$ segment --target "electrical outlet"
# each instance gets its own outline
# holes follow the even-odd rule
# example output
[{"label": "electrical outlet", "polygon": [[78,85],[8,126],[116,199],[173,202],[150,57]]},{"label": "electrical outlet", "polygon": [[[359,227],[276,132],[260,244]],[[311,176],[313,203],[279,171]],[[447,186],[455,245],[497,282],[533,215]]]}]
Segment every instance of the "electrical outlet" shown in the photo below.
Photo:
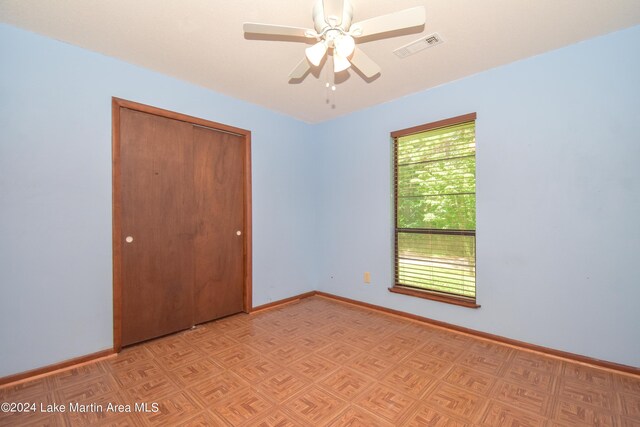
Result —
[{"label": "electrical outlet", "polygon": [[370,284],[371,282],[371,277],[370,272],[365,272],[364,275],[364,281],[366,284]]}]

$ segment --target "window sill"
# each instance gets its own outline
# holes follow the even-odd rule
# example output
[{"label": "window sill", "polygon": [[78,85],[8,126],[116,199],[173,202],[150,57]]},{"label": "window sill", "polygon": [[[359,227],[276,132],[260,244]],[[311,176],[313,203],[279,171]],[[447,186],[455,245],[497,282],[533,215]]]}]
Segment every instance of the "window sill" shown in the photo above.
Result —
[{"label": "window sill", "polygon": [[424,290],[414,289],[401,286],[394,286],[387,289],[391,292],[422,298],[470,308],[478,308],[482,307],[473,301],[465,298],[460,298],[453,296],[445,295]]}]

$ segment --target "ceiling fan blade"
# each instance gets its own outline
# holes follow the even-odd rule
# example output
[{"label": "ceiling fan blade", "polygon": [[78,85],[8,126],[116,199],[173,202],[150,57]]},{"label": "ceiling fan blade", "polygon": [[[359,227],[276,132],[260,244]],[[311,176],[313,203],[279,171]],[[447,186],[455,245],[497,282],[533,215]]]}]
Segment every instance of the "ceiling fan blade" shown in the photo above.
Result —
[{"label": "ceiling fan blade", "polygon": [[256,23],[246,22],[243,26],[244,32],[247,33],[271,35],[296,37],[311,38],[315,37],[316,34],[314,30],[304,28],[287,26]]},{"label": "ceiling fan blade", "polygon": [[356,47],[352,56],[350,59],[351,65],[359,70],[368,78],[370,78],[381,72],[380,67],[367,55],[360,49]]},{"label": "ceiling fan blade", "polygon": [[289,78],[297,80],[298,79],[302,79],[311,68],[310,64],[305,56],[297,65],[293,71],[289,74]]},{"label": "ceiling fan blade", "polygon": [[350,33],[355,37],[371,36],[376,34],[424,25],[426,20],[426,14],[424,6],[420,6],[408,9],[380,16],[352,24],[350,28]]}]

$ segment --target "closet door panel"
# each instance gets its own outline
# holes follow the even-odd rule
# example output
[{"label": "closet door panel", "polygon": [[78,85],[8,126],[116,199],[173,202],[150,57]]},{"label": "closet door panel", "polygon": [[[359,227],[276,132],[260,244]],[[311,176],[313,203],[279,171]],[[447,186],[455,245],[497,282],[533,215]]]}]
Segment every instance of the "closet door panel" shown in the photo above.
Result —
[{"label": "closet door panel", "polygon": [[194,319],[196,324],[241,312],[243,308],[244,238],[244,148],[243,137],[197,126],[193,130],[194,193],[195,237]]},{"label": "closet door panel", "polygon": [[137,111],[122,108],[120,118],[122,205],[122,345],[128,345],[188,328],[193,324],[194,234],[193,201],[193,127],[187,123]]}]

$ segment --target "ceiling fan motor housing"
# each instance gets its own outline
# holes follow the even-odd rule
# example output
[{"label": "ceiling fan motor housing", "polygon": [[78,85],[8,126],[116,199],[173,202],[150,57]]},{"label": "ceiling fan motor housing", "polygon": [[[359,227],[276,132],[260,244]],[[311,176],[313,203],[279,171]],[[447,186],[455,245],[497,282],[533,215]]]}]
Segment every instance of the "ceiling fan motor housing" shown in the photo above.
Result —
[{"label": "ceiling fan motor housing", "polygon": [[315,5],[313,11],[313,15],[314,27],[317,33],[321,34],[329,28],[339,28],[344,32],[348,31],[352,21],[353,12],[353,8],[350,0],[318,0]]}]

